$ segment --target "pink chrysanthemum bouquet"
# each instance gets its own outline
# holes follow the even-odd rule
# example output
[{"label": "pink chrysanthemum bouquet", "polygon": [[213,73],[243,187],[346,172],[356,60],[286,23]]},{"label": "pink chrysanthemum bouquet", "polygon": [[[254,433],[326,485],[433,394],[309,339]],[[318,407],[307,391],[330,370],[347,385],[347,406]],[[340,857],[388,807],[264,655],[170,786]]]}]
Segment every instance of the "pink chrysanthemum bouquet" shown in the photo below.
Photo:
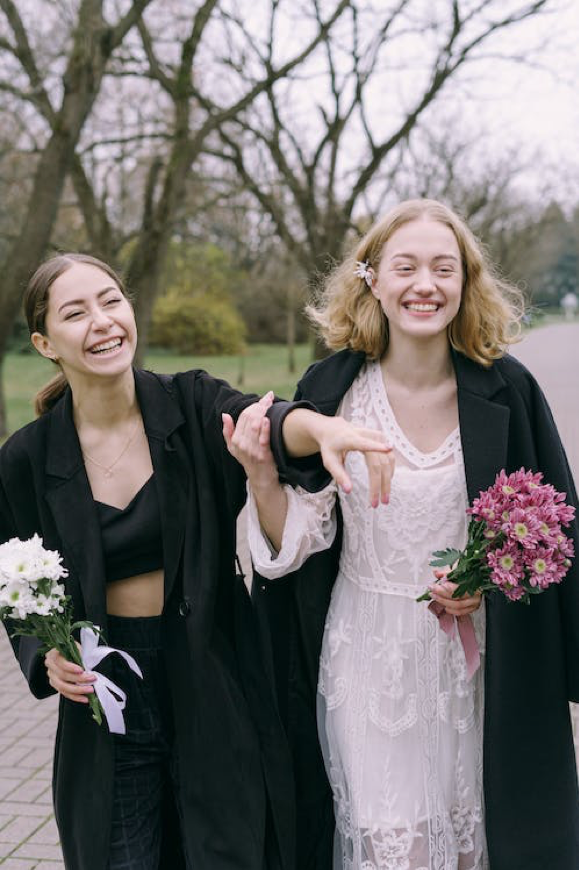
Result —
[{"label": "pink chrysanthemum bouquet", "polygon": [[[530,602],[530,595],[540,593],[553,584],[560,583],[569,569],[574,552],[573,543],[561,530],[575,518],[575,508],[565,504],[565,494],[558,492],[549,484],[542,483],[542,473],[534,473],[522,469],[509,475],[503,470],[498,474],[494,484],[481,494],[466,512],[471,516],[466,547],[461,551],[451,548],[433,553],[434,559],[429,563],[434,567],[454,566],[445,578],[457,584],[453,597],[457,598],[477,592],[501,591],[510,601]],[[429,600],[431,596],[428,590],[417,601]]]}]

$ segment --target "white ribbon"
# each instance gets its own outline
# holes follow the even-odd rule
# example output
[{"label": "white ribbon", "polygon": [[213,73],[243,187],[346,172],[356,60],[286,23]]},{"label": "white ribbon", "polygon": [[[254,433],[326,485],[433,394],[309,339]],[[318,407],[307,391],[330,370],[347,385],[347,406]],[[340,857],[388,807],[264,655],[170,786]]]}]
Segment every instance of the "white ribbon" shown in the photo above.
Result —
[{"label": "white ribbon", "polygon": [[93,686],[103,710],[110,732],[117,734],[126,734],[126,729],[122,712],[126,705],[126,693],[108,678],[94,670],[101,661],[111,653],[117,653],[122,656],[132,670],[142,679],[143,675],[134,658],[124,651],[106,646],[99,646],[99,636],[91,628],[82,628],[80,634],[81,648],[80,652],[84,670],[93,672],[96,678]]}]

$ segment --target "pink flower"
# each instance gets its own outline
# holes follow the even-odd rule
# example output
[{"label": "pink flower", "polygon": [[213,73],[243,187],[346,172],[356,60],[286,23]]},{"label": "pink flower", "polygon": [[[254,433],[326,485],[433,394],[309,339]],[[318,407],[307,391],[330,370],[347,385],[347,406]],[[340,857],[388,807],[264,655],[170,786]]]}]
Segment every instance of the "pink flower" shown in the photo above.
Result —
[{"label": "pink flower", "polygon": [[[529,600],[530,593],[543,590],[561,581],[568,571],[574,552],[573,541],[563,533],[562,527],[569,525],[575,516],[575,509],[565,503],[565,495],[543,481],[543,473],[533,473],[522,468],[508,475],[504,469],[499,472],[493,485],[479,494],[467,511],[471,518],[468,541],[457,562],[457,582],[465,591],[483,587],[489,581],[511,601]],[[456,550],[437,552],[437,565],[446,564],[439,559],[448,553],[448,566],[456,562]]]},{"label": "pink flower", "polygon": [[491,551],[487,552],[487,562],[491,570],[491,581],[502,589],[505,590],[514,588],[520,585],[524,576],[524,565],[521,556],[521,550],[512,542],[508,541],[504,546]]},{"label": "pink flower", "polygon": [[541,523],[537,515],[520,507],[517,507],[509,512],[509,518],[507,522],[503,522],[501,526],[502,530],[509,539],[515,541],[525,548],[530,548],[536,546],[540,538]]}]

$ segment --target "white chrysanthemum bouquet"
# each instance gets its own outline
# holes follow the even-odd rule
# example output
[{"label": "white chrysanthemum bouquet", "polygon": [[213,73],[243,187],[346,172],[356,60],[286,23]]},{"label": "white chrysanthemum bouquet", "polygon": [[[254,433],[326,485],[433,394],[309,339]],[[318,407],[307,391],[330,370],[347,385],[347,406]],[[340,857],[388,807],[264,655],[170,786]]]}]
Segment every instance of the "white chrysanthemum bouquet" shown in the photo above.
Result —
[{"label": "white chrysanthemum bouquet", "polygon": [[[62,564],[62,558],[58,552],[45,549],[42,538],[35,534],[32,538],[25,540],[14,538],[0,545],[0,619],[6,621],[10,636],[35,636],[41,643],[40,654],[54,648],[65,658],[86,670],[90,670],[111,652],[117,652],[124,658],[135,673],[142,675],[134,660],[127,653],[104,646],[97,646],[101,629],[87,621],[72,621],[72,609],[70,596],[66,595],[64,586],[60,581],[67,577],[68,571]],[[94,720],[100,725],[105,714],[112,733],[125,733],[122,712],[127,697],[117,686],[101,674],[95,674],[94,693],[87,695]],[[80,629],[80,648],[72,634]]]}]

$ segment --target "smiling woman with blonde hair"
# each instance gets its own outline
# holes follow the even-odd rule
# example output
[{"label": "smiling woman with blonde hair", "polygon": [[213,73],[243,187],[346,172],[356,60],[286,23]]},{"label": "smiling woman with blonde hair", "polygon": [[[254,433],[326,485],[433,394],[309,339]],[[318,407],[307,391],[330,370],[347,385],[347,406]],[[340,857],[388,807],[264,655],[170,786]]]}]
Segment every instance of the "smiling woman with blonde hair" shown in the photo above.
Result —
[{"label": "smiling woman with blonde hair", "polygon": [[451,229],[459,248],[463,272],[463,296],[458,314],[449,326],[449,340],[453,348],[485,366],[503,355],[508,346],[519,338],[521,318],[524,312],[524,299],[520,290],[499,277],[484,250],[464,221],[448,207],[434,200],[410,200],[400,204],[379,220],[324,282],[317,305],[308,306],[305,310],[330,349],[337,350],[347,347],[355,351],[362,351],[372,359],[381,357],[388,345],[388,322],[366,285],[357,275],[356,264],[363,263],[377,274],[386,243],[399,228],[410,221],[425,219],[436,221]]},{"label": "smiling woman with blonde hair", "polygon": [[[538,471],[575,506],[577,498],[565,455],[544,396],[530,373],[506,351],[519,334],[522,294],[497,278],[482,248],[457,214],[439,202],[416,200],[401,203],[376,223],[327,280],[324,296],[308,312],[334,354],[310,367],[298,384],[296,398],[310,400],[319,410],[384,433],[396,461],[388,499],[373,498],[365,467],[354,453],[345,462],[354,487],[341,492],[315,463],[300,464],[274,451],[283,480],[311,491],[285,486],[286,520],[275,540],[262,534],[268,510],[281,489],[265,440],[258,455],[246,428],[229,447],[247,468],[250,490],[250,546],[259,577],[254,586],[257,612],[269,631],[280,708],[292,748],[298,800],[298,865],[301,870],[566,870],[579,866],[579,797],[568,701],[579,699],[579,571],[576,561],[562,585],[534,598],[528,606],[511,604],[499,596],[453,598],[456,586],[430,569],[432,551],[465,546],[469,505],[502,469]],[[441,631],[435,613],[417,599],[428,586],[440,613],[472,621],[480,653],[480,666],[471,674],[459,636]],[[259,483],[255,455],[269,472],[269,492]],[[255,407],[241,414],[258,417],[263,410]],[[571,532],[578,547],[577,522]]]}]

